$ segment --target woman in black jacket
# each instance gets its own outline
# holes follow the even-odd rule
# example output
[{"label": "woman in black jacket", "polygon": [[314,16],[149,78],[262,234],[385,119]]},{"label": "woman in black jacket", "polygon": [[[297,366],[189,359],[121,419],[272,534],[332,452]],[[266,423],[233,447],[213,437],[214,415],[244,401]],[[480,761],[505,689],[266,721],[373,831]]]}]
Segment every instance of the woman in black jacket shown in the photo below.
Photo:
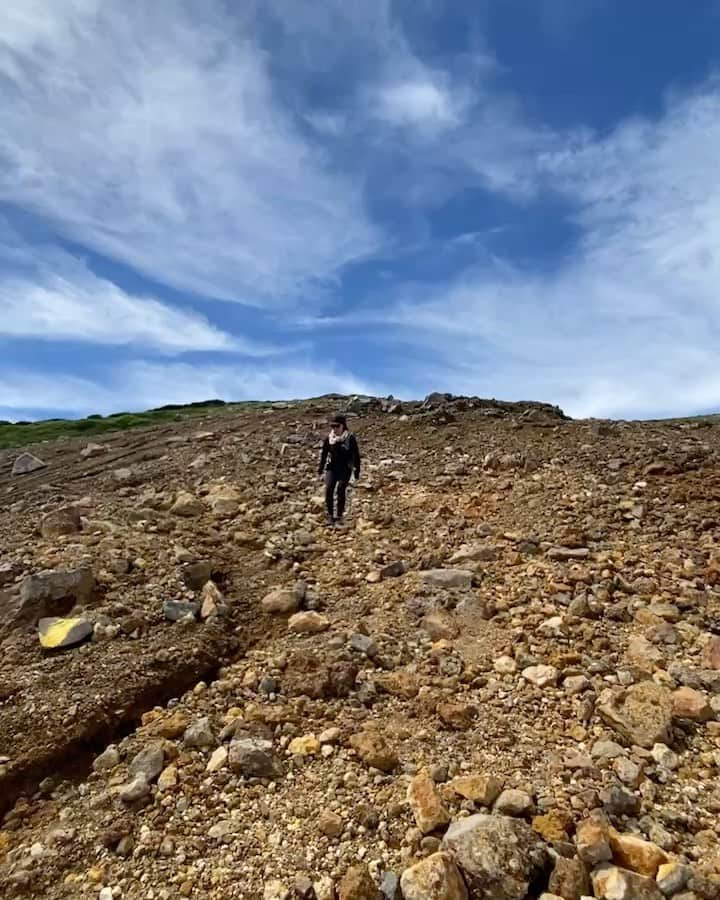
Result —
[{"label": "woman in black jacket", "polygon": [[[358,481],[360,474],[361,459],[356,437],[347,429],[347,421],[344,416],[338,415],[332,419],[330,432],[323,444],[318,475],[325,476],[328,525],[342,524],[345,509],[347,487],[353,474]],[[335,509],[335,495],[337,491],[337,513]]]}]

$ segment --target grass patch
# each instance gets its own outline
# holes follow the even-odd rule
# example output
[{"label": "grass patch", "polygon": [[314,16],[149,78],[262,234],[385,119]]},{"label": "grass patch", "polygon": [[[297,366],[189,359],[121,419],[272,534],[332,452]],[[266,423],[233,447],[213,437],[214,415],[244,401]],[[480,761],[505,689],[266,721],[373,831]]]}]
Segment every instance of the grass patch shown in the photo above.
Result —
[{"label": "grass patch", "polygon": [[10,423],[0,421],[0,449],[5,449],[66,438],[99,436],[110,433],[161,424],[209,414],[219,415],[227,411],[237,411],[242,408],[260,404],[241,403],[237,404],[227,404],[220,401],[209,401],[205,403],[195,403],[184,406],[171,406],[139,413],[121,412],[104,417],[97,415],[92,415],[82,419],[53,419],[34,422]]}]

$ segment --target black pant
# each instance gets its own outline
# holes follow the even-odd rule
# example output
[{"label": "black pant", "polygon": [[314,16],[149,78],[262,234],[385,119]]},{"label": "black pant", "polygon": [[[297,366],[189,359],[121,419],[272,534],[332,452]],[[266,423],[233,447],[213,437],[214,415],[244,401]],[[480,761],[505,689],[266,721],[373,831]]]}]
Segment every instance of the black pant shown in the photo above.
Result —
[{"label": "black pant", "polygon": [[337,489],[337,518],[342,518],[345,509],[346,499],[346,491],[351,475],[351,471],[335,471],[330,469],[325,472],[326,496],[326,503],[328,516],[332,519],[336,518],[334,511],[334,500],[335,492]]}]

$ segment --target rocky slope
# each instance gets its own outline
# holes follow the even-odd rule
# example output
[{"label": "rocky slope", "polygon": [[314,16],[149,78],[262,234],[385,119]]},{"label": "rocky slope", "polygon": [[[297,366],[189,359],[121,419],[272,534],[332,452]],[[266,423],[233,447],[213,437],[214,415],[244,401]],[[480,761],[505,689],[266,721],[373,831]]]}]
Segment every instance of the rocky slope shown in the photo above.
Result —
[{"label": "rocky slope", "polygon": [[[0,896],[164,900],[178,898],[394,898],[520,900],[545,896],[692,900],[720,896],[720,519],[720,428],[712,423],[578,423],[541,404],[502,404],[436,395],[423,405],[361,399],[288,404],[109,437],[89,447],[74,440],[28,448],[44,466],[17,465],[20,450],[0,457],[0,608],[3,624],[0,673]],[[326,415],[349,406],[366,461],[345,528],[326,529],[316,466]],[[54,650],[41,647],[38,620],[72,616],[80,642]],[[64,642],[46,621],[42,641]]]}]

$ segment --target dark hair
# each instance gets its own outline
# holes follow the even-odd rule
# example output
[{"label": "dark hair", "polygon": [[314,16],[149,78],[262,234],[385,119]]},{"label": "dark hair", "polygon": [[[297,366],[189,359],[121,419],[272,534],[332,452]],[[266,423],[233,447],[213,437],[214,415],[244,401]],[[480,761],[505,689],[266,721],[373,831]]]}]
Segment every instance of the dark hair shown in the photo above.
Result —
[{"label": "dark hair", "polygon": [[333,417],[331,421],[331,425],[341,425],[347,429],[347,420],[345,416],[338,414]]}]

